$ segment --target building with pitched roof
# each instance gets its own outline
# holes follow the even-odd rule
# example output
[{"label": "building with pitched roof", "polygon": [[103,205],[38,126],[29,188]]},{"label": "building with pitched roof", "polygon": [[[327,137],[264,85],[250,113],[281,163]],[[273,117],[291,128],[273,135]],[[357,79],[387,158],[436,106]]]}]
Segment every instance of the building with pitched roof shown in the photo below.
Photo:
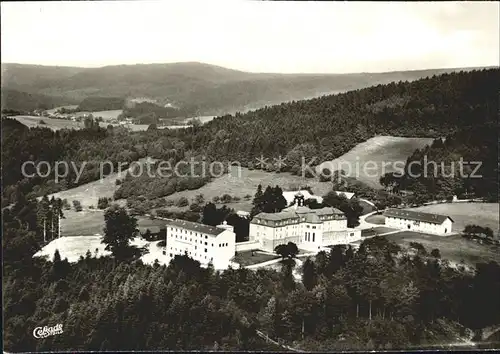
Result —
[{"label": "building with pitched roof", "polygon": [[453,220],[450,216],[400,209],[389,209],[384,212],[385,220],[385,225],[388,227],[405,230],[426,233],[442,235],[449,235],[452,231]]},{"label": "building with pitched roof", "polygon": [[166,253],[171,259],[176,255],[187,255],[203,264],[207,264],[211,261],[215,268],[226,268],[230,264],[230,260],[235,254],[236,245],[235,247],[236,237],[233,228],[225,222],[221,225],[216,226],[216,227],[183,220],[169,220],[166,226]]},{"label": "building with pitched roof", "polygon": [[303,205],[304,200],[304,196],[300,191],[296,195],[293,205],[277,213],[259,213],[251,220],[249,235],[250,241],[258,242],[260,249],[271,252],[273,252],[277,245],[292,242],[296,244],[299,248],[310,251],[316,251],[325,246],[337,244],[346,244],[361,239],[361,234],[360,230],[347,228],[347,219],[342,211],[330,207],[326,207],[319,209],[311,209]]}]

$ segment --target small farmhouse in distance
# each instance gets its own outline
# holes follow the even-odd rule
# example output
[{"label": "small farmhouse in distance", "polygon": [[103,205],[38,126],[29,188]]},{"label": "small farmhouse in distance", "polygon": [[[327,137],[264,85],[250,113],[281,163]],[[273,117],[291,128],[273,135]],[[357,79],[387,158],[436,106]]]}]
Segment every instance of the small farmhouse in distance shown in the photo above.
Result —
[{"label": "small farmhouse in distance", "polygon": [[303,200],[314,199],[319,203],[323,203],[323,199],[321,196],[317,196],[312,194],[307,190],[300,190],[296,191],[285,191],[283,192],[283,196],[286,200],[287,204],[287,207],[292,205],[295,201],[296,195],[303,196]]},{"label": "small farmhouse in distance", "polygon": [[235,213],[240,217],[244,217],[246,218],[250,217],[250,212],[241,210],[239,210]]},{"label": "small farmhouse in distance", "polygon": [[384,212],[385,220],[385,225],[388,227],[404,230],[441,235],[446,235],[451,234],[453,221],[450,216],[399,209],[389,209]]}]

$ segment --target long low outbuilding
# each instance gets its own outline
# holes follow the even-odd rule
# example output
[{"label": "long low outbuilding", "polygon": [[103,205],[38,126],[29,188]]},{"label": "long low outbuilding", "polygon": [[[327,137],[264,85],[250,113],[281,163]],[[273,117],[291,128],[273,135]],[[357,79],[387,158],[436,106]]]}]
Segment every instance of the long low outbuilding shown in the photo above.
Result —
[{"label": "long low outbuilding", "polygon": [[401,209],[392,209],[394,208],[385,210],[384,214],[385,218],[385,225],[388,227],[405,230],[441,235],[447,235],[452,233],[453,219],[446,215],[435,214]]}]

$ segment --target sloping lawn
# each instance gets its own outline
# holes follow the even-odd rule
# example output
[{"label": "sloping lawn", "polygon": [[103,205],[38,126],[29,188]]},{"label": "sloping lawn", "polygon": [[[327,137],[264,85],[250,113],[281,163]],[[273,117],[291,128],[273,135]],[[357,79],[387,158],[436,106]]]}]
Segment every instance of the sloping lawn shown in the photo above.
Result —
[{"label": "sloping lawn", "polygon": [[362,237],[366,237],[383,234],[389,232],[396,231],[396,229],[394,229],[386,227],[375,227],[372,229],[365,229],[361,231],[361,235]]},{"label": "sloping lawn", "polygon": [[442,258],[459,263],[463,261],[473,266],[479,262],[484,262],[495,261],[500,264],[500,247],[489,245],[482,245],[474,241],[465,239],[459,235],[443,236],[425,234],[409,231],[402,232],[384,236],[390,240],[394,241],[401,246],[408,247],[411,241],[420,243],[426,248],[428,252],[436,248],[440,251]]},{"label": "sloping lawn", "polygon": [[241,251],[243,252],[238,252],[238,254],[231,260],[234,262],[240,264],[240,266],[244,267],[245,266],[256,264],[264,262],[271,260],[281,258],[277,255],[274,255],[276,256],[261,253],[258,251],[253,251],[254,255],[252,257],[252,251]]},{"label": "sloping lawn", "polygon": [[485,227],[490,227],[497,236],[499,232],[499,223],[500,219],[499,214],[499,203],[444,203],[442,204],[429,205],[411,209],[412,210],[438,214],[449,215],[454,220],[453,229],[454,232],[460,232],[469,224],[474,224]]}]

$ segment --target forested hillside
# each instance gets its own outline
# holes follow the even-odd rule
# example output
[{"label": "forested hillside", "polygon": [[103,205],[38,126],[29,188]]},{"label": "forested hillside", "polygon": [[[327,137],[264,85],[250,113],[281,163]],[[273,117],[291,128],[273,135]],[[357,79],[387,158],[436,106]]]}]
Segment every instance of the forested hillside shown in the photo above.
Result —
[{"label": "forested hillside", "polygon": [[[176,134],[197,149],[206,149],[209,155],[244,161],[255,161],[254,158],[262,154],[267,157],[287,155],[289,162],[297,163],[296,154],[302,154],[308,157],[316,156],[318,162],[332,159],[343,154],[359,143],[378,134],[383,135],[431,137],[444,136],[461,128],[476,126],[490,122],[496,122],[498,113],[498,92],[500,80],[500,69],[489,69],[478,71],[453,73],[430,77],[412,82],[401,82],[375,86],[342,94],[326,96],[309,100],[293,102],[264,108],[244,114],[228,115],[217,118],[205,125],[195,134],[190,131],[180,131]],[[288,164],[288,168],[293,168],[293,164]]]},{"label": "forested hillside", "polygon": [[66,68],[13,64],[2,64],[2,87],[32,93],[64,97],[77,103],[91,96],[132,98],[137,97],[148,97],[156,100],[161,104],[170,103],[194,115],[210,115],[254,109],[267,105],[319,96],[319,95],[345,91],[402,80],[415,80],[431,75],[454,71],[451,69],[436,69],[412,71],[377,73],[331,74],[290,74],[250,73],[202,63],[188,62],[183,63],[127,65],[108,66],[100,68]]},{"label": "forested hillside", "polygon": [[499,189],[498,150],[498,123],[491,122],[483,125],[479,124],[446,136],[445,139],[437,138],[432,144],[424,149],[415,151],[408,159],[403,173],[389,173],[381,178],[381,183],[396,193],[402,190],[410,190],[414,192],[415,202],[430,200],[442,200],[456,195],[461,199],[473,197],[484,197],[493,202],[497,202]]},{"label": "forested hillside", "polygon": [[[207,156],[207,160],[234,161],[252,167],[261,155],[269,159],[268,171],[277,170],[277,166],[272,166],[272,157],[286,156],[286,166],[281,166],[281,171],[300,172],[302,157],[314,164],[339,157],[359,143],[378,134],[383,135],[439,137],[458,131],[471,131],[467,138],[456,137],[453,151],[463,153],[469,158],[480,158],[486,161],[484,173],[491,181],[476,190],[481,194],[491,189],[494,172],[494,162],[497,157],[496,149],[492,149],[494,139],[493,128],[471,128],[492,125],[497,119],[499,72],[498,68],[478,71],[445,74],[412,82],[393,83],[314,99],[283,104],[233,116],[226,115],[215,119],[204,126],[183,130],[160,130],[131,133],[125,133],[118,129],[113,130],[99,129],[95,132],[54,132],[40,128],[28,130],[18,124],[2,122],[5,128],[2,141],[4,171],[11,171],[3,187],[20,184],[28,194],[35,185],[49,182],[31,179],[21,182],[20,171],[21,164],[28,159],[39,161],[47,157],[49,162],[74,159],[78,162],[85,160],[89,161],[89,171],[84,180],[89,181],[98,178],[96,163],[106,160],[114,162],[130,162],[145,156],[182,159],[187,151],[192,150],[189,156]],[[4,188],[8,193],[7,200],[12,200],[13,188]],[[131,190],[131,186],[123,185],[124,190]],[[487,133],[483,139],[483,131]]]},{"label": "forested hillside", "polygon": [[45,110],[54,108],[59,106],[71,104],[75,103],[76,101],[66,97],[58,96],[50,96],[34,93],[30,93],[9,89],[1,89],[1,105],[2,113],[9,114],[28,114],[37,109],[41,109]]},{"label": "forested hillside", "polygon": [[[110,257],[95,259],[90,251],[76,263],[71,264],[61,258],[57,251],[50,262],[30,257],[38,250],[43,238],[38,216],[39,204],[22,199],[10,209],[3,212],[4,278],[4,343],[6,351],[89,350],[137,350],[145,348],[152,350],[277,350],[266,345],[257,335],[257,330],[302,350],[359,350],[443,347],[470,338],[465,327],[470,328],[479,334],[482,328],[499,324],[500,267],[497,263],[479,264],[474,274],[453,268],[439,258],[439,251],[427,249],[416,243],[409,252],[382,237],[364,240],[358,251],[338,245],[328,253],[320,252],[315,258],[304,262],[302,280],[296,281],[292,274],[293,259],[283,261],[281,270],[230,269],[223,272],[200,268],[199,263],[184,256],[176,256],[169,266],[145,265],[139,260],[122,260]],[[35,340],[32,329],[43,324],[53,325],[63,324],[63,334]]]},{"label": "forested hillside", "polygon": [[[116,128],[104,129],[92,124],[79,131],[62,130],[55,132],[45,128],[27,128],[13,119],[2,119],[2,206],[14,204],[2,211],[4,323],[4,343],[6,351],[79,350],[218,350],[280,350],[266,344],[257,334],[257,330],[301,350],[361,350],[441,347],[457,341],[470,339],[466,326],[480,335],[482,328],[500,324],[500,266],[496,263],[478,263],[473,273],[440,259],[440,252],[414,243],[406,250],[382,237],[364,239],[358,250],[337,246],[304,262],[300,282],[293,275],[293,259],[283,260],[279,270],[229,269],[223,272],[206,269],[186,257],[177,257],[167,266],[145,265],[135,256],[125,261],[112,256],[94,259],[91,251],[77,263],[70,264],[55,253],[52,262],[31,257],[42,246],[44,217],[40,204],[33,197],[75,185],[74,172],[59,185],[53,183],[54,174],[44,178],[23,178],[21,168],[23,161],[75,162],[78,167],[87,162],[81,182],[98,179],[100,162],[131,162],[147,156],[172,162],[208,154],[207,160],[254,162],[255,157],[287,155],[290,170],[295,171],[302,155],[328,160],[341,155],[357,143],[377,134],[411,136],[447,137],[410,156],[409,161],[420,160],[425,153],[437,160],[482,159],[485,180],[471,183],[475,193],[489,193],[494,186],[495,168],[499,73],[497,69],[447,74],[412,82],[392,83],[332,96],[269,107],[245,114],[221,117],[203,126],[185,130],[154,130],[132,133]],[[198,187],[199,180],[144,177],[123,179],[118,195],[152,199],[180,188]],[[434,194],[454,190],[439,179],[403,179],[399,187],[417,189],[419,183]],[[63,324],[64,334],[36,340],[31,333],[36,326]],[[127,224],[134,224],[125,214]]]},{"label": "forested hillside", "polygon": [[76,67],[54,66],[32,65],[27,64],[5,63],[1,63],[2,77],[2,88],[6,87],[22,91],[28,91],[31,89],[40,89],[46,87],[51,84],[73,76],[85,70],[84,68]]},{"label": "forested hillside", "polygon": [[[101,163],[104,175],[109,173],[111,163],[117,172],[119,162],[126,171],[126,164],[147,156],[161,159],[177,161],[184,157],[184,143],[178,139],[162,135],[160,131],[139,132],[131,134],[119,128],[111,129],[105,129],[97,126],[79,130],[67,130],[53,131],[47,128],[33,128],[29,129],[14,119],[4,118],[2,124],[2,207],[15,201],[20,193],[28,197],[32,197],[54,192],[99,179]],[[22,166],[25,161],[33,161],[35,165],[42,161],[47,161],[51,167],[51,173],[46,177],[25,177],[22,173]],[[54,183],[54,168],[57,161],[68,163],[70,167],[67,176],[60,179],[58,184]],[[25,171],[30,175],[36,172],[34,167],[28,164]],[[81,178],[76,182],[77,173],[82,168]],[[48,171],[46,166],[40,170],[43,175]]]}]

